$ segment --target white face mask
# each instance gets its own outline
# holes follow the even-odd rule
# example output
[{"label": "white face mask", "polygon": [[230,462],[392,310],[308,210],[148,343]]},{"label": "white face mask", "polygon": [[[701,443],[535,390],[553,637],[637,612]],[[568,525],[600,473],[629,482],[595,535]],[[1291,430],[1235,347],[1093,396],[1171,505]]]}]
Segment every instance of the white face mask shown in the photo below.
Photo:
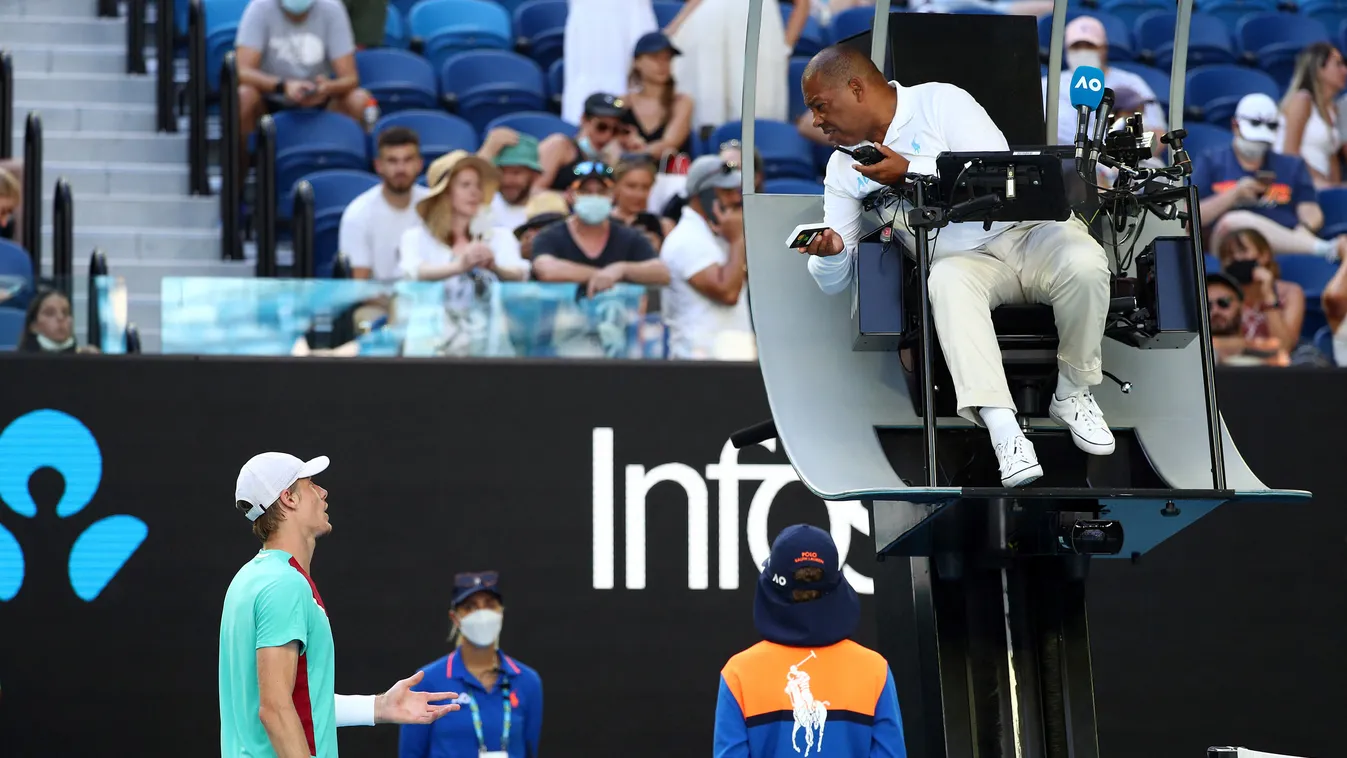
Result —
[{"label": "white face mask", "polygon": [[1067,50],[1065,56],[1068,68],[1073,69],[1082,66],[1094,67],[1102,69],[1102,56],[1098,51],[1087,49]]},{"label": "white face mask", "polygon": [[1267,142],[1255,142],[1236,134],[1233,141],[1233,145],[1235,152],[1241,157],[1253,161],[1261,161],[1269,150],[1270,146]]},{"label": "white face mask", "polygon": [[36,339],[40,347],[45,351],[60,351],[68,349],[75,344],[75,337],[72,335],[65,340],[60,342],[55,341],[41,334],[35,334]]},{"label": "white face mask", "polygon": [[460,631],[469,642],[478,647],[488,647],[497,641],[503,625],[503,614],[499,611],[488,609],[481,609],[472,612],[459,621]]}]

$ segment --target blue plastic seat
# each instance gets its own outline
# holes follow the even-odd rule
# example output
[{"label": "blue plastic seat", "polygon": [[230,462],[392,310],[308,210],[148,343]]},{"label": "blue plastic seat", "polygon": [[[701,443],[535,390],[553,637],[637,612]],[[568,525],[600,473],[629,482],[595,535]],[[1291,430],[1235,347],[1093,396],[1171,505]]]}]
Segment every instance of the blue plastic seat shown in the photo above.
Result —
[{"label": "blue plastic seat", "polygon": [[[339,244],[338,238],[341,218],[346,208],[356,197],[380,183],[378,175],[364,171],[338,169],[319,171],[303,176],[302,180],[308,182],[313,187],[314,207],[314,244],[313,259],[316,278],[331,278]],[[293,211],[293,191],[290,198]]]},{"label": "blue plastic seat", "polygon": [[1324,238],[1332,238],[1342,234],[1347,234],[1347,188],[1331,188],[1318,191],[1318,202],[1324,214],[1324,224],[1318,235]]},{"label": "blue plastic seat", "polygon": [[16,309],[21,312],[26,309],[35,291],[31,255],[21,246],[8,240],[0,239],[0,290],[12,292],[9,297],[0,302],[0,309]]},{"label": "blue plastic seat", "polygon": [[825,187],[819,182],[792,178],[768,179],[764,184],[764,192],[770,194],[822,195]]},{"label": "blue plastic seat", "polygon": [[[1219,18],[1205,13],[1192,12],[1188,44],[1187,65],[1194,68],[1201,65],[1234,64],[1237,59],[1236,49],[1227,26]],[[1155,66],[1167,71],[1171,69],[1173,43],[1177,13],[1163,10],[1146,13],[1136,21],[1135,40],[1139,54],[1144,58],[1153,60]]]},{"label": "blue plastic seat", "polygon": [[288,199],[297,181],[306,175],[324,169],[342,169],[367,170],[369,165],[365,132],[356,122],[347,116],[320,110],[290,110],[274,114],[276,137],[276,195],[278,199],[278,217],[288,219],[291,205]]},{"label": "blue plastic seat", "polygon": [[407,19],[413,39],[422,40],[424,56],[437,68],[451,56],[466,51],[488,49],[513,50],[514,38],[508,12],[499,4],[485,0],[422,0],[413,7]]},{"label": "blue plastic seat", "polygon": [[874,8],[861,6],[847,9],[832,17],[830,35],[833,40],[841,40],[861,33],[870,31],[873,27]]},{"label": "blue plastic seat", "polygon": [[1302,49],[1313,43],[1330,40],[1329,30],[1318,20],[1294,14],[1272,12],[1246,16],[1240,20],[1235,31],[1235,36],[1245,61],[1268,73],[1282,88],[1288,84],[1294,69],[1297,57]]},{"label": "blue plastic seat", "polygon": [[534,61],[516,53],[498,50],[481,50],[457,54],[445,61],[440,71],[440,91],[447,105],[470,122],[480,131],[487,123],[500,116],[523,111],[543,111],[546,104],[545,85],[542,71]]},{"label": "blue plastic seat", "polygon": [[403,13],[395,6],[391,4],[387,6],[386,13],[384,47],[404,50],[410,47],[410,36]]},{"label": "blue plastic seat", "polygon": [[1280,272],[1280,279],[1298,284],[1304,289],[1305,299],[1305,315],[1301,334],[1314,334],[1327,320],[1322,304],[1322,294],[1327,284],[1336,273],[1339,265],[1316,255],[1306,254],[1278,254],[1276,258]]},{"label": "blue plastic seat", "polygon": [[1303,0],[1299,5],[1299,14],[1320,21],[1331,32],[1338,30],[1347,18],[1347,0]]},{"label": "blue plastic seat", "polygon": [[0,308],[0,350],[11,351],[16,348],[21,338],[25,316],[25,311],[12,308]]},{"label": "blue plastic seat", "polygon": [[1150,86],[1156,97],[1157,102],[1167,110],[1169,105],[1170,76],[1166,71],[1135,62],[1124,62],[1115,64],[1110,62],[1110,68],[1115,68],[1137,74]]},{"label": "blue plastic seat", "polygon": [[1218,273],[1222,271],[1222,266],[1218,257],[1210,252],[1204,254],[1205,271],[1207,274]]},{"label": "blue plastic seat", "polygon": [[1276,100],[1279,96],[1279,88],[1276,82],[1264,72],[1233,65],[1214,65],[1200,67],[1189,71],[1186,82],[1186,117],[1224,126],[1229,122],[1240,99],[1250,93],[1261,92]]},{"label": "blue plastic seat", "polygon": [[[811,57],[816,54],[829,44],[829,38],[827,30],[811,15],[807,20],[794,47],[792,55],[797,56],[807,56]],[[783,23],[787,23],[794,7],[794,3],[779,3],[778,7],[782,15]]]},{"label": "blue plastic seat", "polygon": [[488,123],[483,130],[483,137],[496,127],[507,127],[521,133],[532,135],[540,141],[555,133],[560,133],[573,137],[579,127],[565,121],[552,113],[539,111],[508,114],[497,118]]},{"label": "blue plastic seat", "polygon": [[[1131,30],[1128,24],[1118,17],[1110,13],[1099,11],[1069,8],[1067,12],[1067,23],[1080,16],[1091,16],[1099,20],[1104,27],[1108,39],[1109,47],[1109,63],[1135,60],[1135,56]],[[1039,18],[1038,25],[1040,52],[1041,56],[1047,58],[1051,37],[1052,15],[1046,15]],[[1065,54],[1062,61],[1065,65]]]},{"label": "blue plastic seat", "polygon": [[562,105],[565,78],[564,59],[559,58],[550,65],[546,73],[546,92],[552,111],[559,113]]},{"label": "blue plastic seat", "polygon": [[1184,127],[1188,134],[1184,142],[1184,146],[1191,159],[1196,161],[1216,149],[1230,149],[1233,138],[1233,134],[1230,129],[1217,125],[1194,121],[1189,123],[1185,123]]},{"label": "blue plastic seat", "polygon": [[1236,30],[1239,20],[1247,15],[1259,13],[1269,13],[1278,11],[1279,0],[1197,0],[1195,9],[1215,16],[1224,22],[1230,30]]},{"label": "blue plastic seat", "polygon": [[802,56],[796,56],[791,58],[789,65],[788,74],[789,117],[792,121],[799,118],[806,109],[801,83],[804,70],[811,58]]},{"label": "blue plastic seat", "polygon": [[435,110],[407,110],[382,117],[375,125],[371,137],[371,158],[376,156],[377,136],[390,127],[397,126],[406,127],[417,133],[420,139],[422,156],[427,166],[440,156],[458,149],[475,152],[480,145],[480,138],[475,128],[463,118]]},{"label": "blue plastic seat", "polygon": [[1116,16],[1129,25],[1134,27],[1138,20],[1145,15],[1156,10],[1173,9],[1173,1],[1159,0],[1102,0],[1099,6],[1101,10]]},{"label": "blue plastic seat", "polygon": [[[219,90],[220,74],[225,55],[235,47],[238,25],[249,0],[205,0],[203,4],[204,22],[204,36],[206,59],[206,76],[208,87],[208,94],[215,95]],[[187,9],[188,3],[184,0],[177,0],[175,8]]]},{"label": "blue plastic seat", "polygon": [[[802,136],[792,124],[760,119],[755,122],[757,148],[763,159],[764,172],[767,179],[792,178],[815,181],[818,176],[814,161],[812,144]],[[728,122],[714,130],[708,143],[712,149],[727,140],[740,138],[742,133],[741,122]]]},{"label": "blue plastic seat", "polygon": [[437,107],[439,103],[437,82],[434,71],[424,58],[408,51],[393,49],[373,49],[356,52],[355,58],[361,86],[370,92],[379,103],[380,111],[385,114],[412,109],[428,109]]},{"label": "blue plastic seat", "polygon": [[684,7],[684,3],[667,0],[655,0],[652,5],[657,24],[660,29],[666,28]]},{"label": "blue plastic seat", "polygon": [[397,8],[405,19],[409,16],[411,10],[420,0],[389,0],[388,7],[393,8]]},{"label": "blue plastic seat", "polygon": [[1336,361],[1333,343],[1333,332],[1326,323],[1314,332],[1313,341],[1313,345],[1331,361]]},{"label": "blue plastic seat", "polygon": [[514,27],[517,38],[518,49],[537,62],[545,70],[562,57],[564,50],[564,35],[568,6],[566,0],[527,0],[514,11]]}]

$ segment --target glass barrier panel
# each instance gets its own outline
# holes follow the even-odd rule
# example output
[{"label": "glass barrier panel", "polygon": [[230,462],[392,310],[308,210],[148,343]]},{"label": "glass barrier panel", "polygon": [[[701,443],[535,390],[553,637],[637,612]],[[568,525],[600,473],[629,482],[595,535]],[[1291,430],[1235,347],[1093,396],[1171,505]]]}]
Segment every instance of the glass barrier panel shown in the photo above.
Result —
[{"label": "glass barrier panel", "polygon": [[124,278],[110,275],[102,275],[94,277],[97,303],[98,319],[101,330],[101,344],[97,346],[105,354],[124,354],[126,350],[126,332],[129,320],[127,287]]}]

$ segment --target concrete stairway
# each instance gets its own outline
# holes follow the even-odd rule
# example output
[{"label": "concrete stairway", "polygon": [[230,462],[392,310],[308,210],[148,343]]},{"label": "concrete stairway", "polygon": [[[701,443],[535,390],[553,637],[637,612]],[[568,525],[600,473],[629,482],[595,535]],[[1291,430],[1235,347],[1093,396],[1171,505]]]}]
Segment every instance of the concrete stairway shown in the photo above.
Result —
[{"label": "concrete stairway", "polygon": [[[65,177],[73,189],[75,227],[76,314],[83,314],[88,256],[96,246],[106,251],[111,275],[125,279],[129,319],[139,327],[145,352],[159,351],[161,278],[168,276],[252,276],[251,265],[220,260],[218,198],[188,195],[187,133],[156,133],[154,77],[125,75],[126,21],[97,18],[94,0],[0,0],[0,47],[11,52],[15,69],[15,154],[20,155],[27,112],[40,111],[44,124],[43,273],[50,276],[52,247],[52,190],[58,178]],[[77,318],[81,332],[85,325],[82,316]]]}]

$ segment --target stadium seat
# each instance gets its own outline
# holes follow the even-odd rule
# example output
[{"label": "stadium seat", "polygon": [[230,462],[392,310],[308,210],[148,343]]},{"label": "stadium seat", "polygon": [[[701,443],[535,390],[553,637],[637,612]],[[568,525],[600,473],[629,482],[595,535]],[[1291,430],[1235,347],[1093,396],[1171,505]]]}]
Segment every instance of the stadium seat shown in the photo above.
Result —
[{"label": "stadium seat", "polygon": [[378,135],[387,128],[395,126],[406,127],[417,133],[421,143],[421,152],[426,166],[442,155],[457,149],[475,152],[480,145],[480,138],[475,128],[463,118],[435,110],[407,110],[382,117],[375,125],[371,137],[370,157],[374,158]]},{"label": "stadium seat", "polygon": [[1313,346],[1331,360],[1335,361],[1335,357],[1333,343],[1333,334],[1331,329],[1326,323],[1314,332],[1313,341]]},{"label": "stadium seat", "polygon": [[1218,273],[1222,270],[1222,267],[1218,257],[1210,252],[1204,253],[1205,271],[1207,274]]},{"label": "stadium seat", "polygon": [[573,137],[577,130],[577,126],[564,121],[560,117],[548,112],[535,111],[533,112],[522,112],[504,115],[492,120],[483,130],[483,137],[496,127],[507,127],[519,132],[531,135],[541,141],[552,134],[561,133]]},{"label": "stadium seat", "polygon": [[366,170],[369,164],[366,134],[359,124],[347,116],[320,110],[290,110],[274,114],[276,137],[276,196],[278,200],[278,217],[288,219],[291,204],[288,199],[296,182],[305,175],[324,169],[345,169]]},{"label": "stadium seat", "polygon": [[546,93],[553,112],[560,113],[563,97],[565,77],[564,68],[564,59],[559,58],[551,64],[546,73]]},{"label": "stadium seat", "polygon": [[1165,71],[1139,63],[1131,62],[1124,62],[1115,64],[1110,63],[1110,68],[1115,68],[1137,74],[1150,86],[1156,96],[1158,103],[1167,110],[1169,105],[1170,75]]},{"label": "stadium seat", "polygon": [[[812,57],[829,44],[827,30],[811,15],[808,19],[795,45],[792,55]],[[783,24],[787,23],[794,8],[794,3],[781,3],[777,6],[782,14]]]},{"label": "stadium seat", "polygon": [[413,7],[423,0],[389,0],[388,6],[397,8],[406,20]]},{"label": "stadium seat", "polygon": [[0,308],[0,350],[11,351],[17,347],[23,330],[23,325],[25,318],[25,311],[11,308]]},{"label": "stadium seat", "polygon": [[[1067,19],[1068,23],[1075,18],[1084,15],[1097,18],[1104,26],[1109,41],[1109,63],[1135,60],[1131,30],[1126,22],[1110,13],[1074,8],[1067,11]],[[1044,59],[1048,56],[1051,37],[1052,15],[1046,15],[1039,18],[1038,23],[1040,54]],[[1063,63],[1065,66],[1065,55],[1063,55]]]},{"label": "stadium seat", "polygon": [[440,71],[440,89],[446,105],[472,123],[479,131],[488,123],[499,116],[522,111],[540,111],[545,109],[546,101],[544,81],[542,71],[534,61],[516,53],[498,50],[482,50],[456,54],[445,61]]},{"label": "stadium seat", "polygon": [[384,46],[391,48],[404,50],[410,47],[410,36],[402,13],[395,5],[388,5],[386,13]]},{"label": "stadium seat", "polygon": [[566,0],[527,0],[514,11],[514,27],[517,38],[516,44],[518,51],[529,56],[545,70],[562,57],[564,50],[564,34],[568,8]]},{"label": "stadium seat", "polygon": [[1276,100],[1279,96],[1279,86],[1267,73],[1233,65],[1214,65],[1200,67],[1189,71],[1186,82],[1186,117],[1213,124],[1224,125],[1228,123],[1239,100],[1245,95],[1261,91]]},{"label": "stadium seat", "polygon": [[433,67],[438,67],[451,56],[465,51],[495,49],[500,50],[513,50],[514,40],[509,15],[501,5],[487,0],[423,0],[414,6],[408,17],[408,23],[413,40],[421,40],[423,53],[430,61]]},{"label": "stadium seat", "polygon": [[798,118],[806,109],[801,84],[803,73],[811,58],[803,56],[796,56],[791,58],[788,70],[788,87],[789,105],[788,116],[793,121]]},{"label": "stadium seat", "polygon": [[1208,153],[1216,149],[1230,149],[1234,135],[1229,129],[1217,125],[1194,121],[1189,123],[1185,123],[1184,127],[1188,134],[1184,146],[1192,160],[1199,161]]},{"label": "stadium seat", "polygon": [[1195,9],[1215,16],[1225,23],[1229,29],[1235,30],[1240,19],[1247,15],[1257,13],[1269,13],[1278,11],[1279,0],[1198,0]]},{"label": "stadium seat", "polygon": [[1347,188],[1331,188],[1318,191],[1318,202],[1324,214],[1324,225],[1320,232],[1320,236],[1324,238],[1332,238],[1342,234],[1347,234]]},{"label": "stadium seat", "polygon": [[[219,91],[219,78],[225,55],[234,48],[238,24],[249,0],[207,0],[203,3],[206,62],[206,76],[209,94],[213,96]],[[187,8],[188,3],[183,0],[178,0],[175,8]]]},{"label": "stadium seat", "polygon": [[764,185],[764,192],[769,194],[823,195],[825,186],[817,182],[792,178],[768,179]]},{"label": "stadium seat", "polygon": [[0,308],[17,309],[21,311],[27,307],[34,292],[32,263],[31,256],[22,246],[8,240],[0,239],[0,292],[9,292],[9,296],[0,302]]},{"label": "stadium seat", "polygon": [[873,27],[874,7],[862,7],[848,8],[832,17],[830,35],[833,40],[841,40],[861,33],[870,31]]},{"label": "stadium seat", "polygon": [[[314,206],[314,244],[313,259],[316,278],[331,278],[338,249],[338,237],[341,217],[349,204],[359,195],[380,183],[379,176],[365,171],[337,169],[319,171],[303,176],[302,180],[308,181],[313,188]],[[291,192],[291,202],[293,210],[293,192]]]},{"label": "stadium seat", "polygon": [[684,6],[684,2],[677,2],[666,0],[656,0],[652,5],[659,29],[667,28]]},{"label": "stadium seat", "polygon": [[1320,21],[1331,32],[1338,30],[1347,18],[1347,0],[1303,0],[1299,5],[1299,14]]},{"label": "stadium seat", "polygon": [[[793,178],[815,181],[818,175],[814,164],[812,144],[798,133],[794,125],[786,123],[760,119],[756,121],[755,131],[758,150],[763,158],[766,179]],[[742,137],[741,122],[728,122],[717,128],[708,141],[711,150],[725,141]]]},{"label": "stadium seat", "polygon": [[1099,4],[1100,9],[1118,17],[1131,27],[1135,27],[1138,20],[1143,16],[1156,10],[1164,10],[1173,8],[1173,3],[1165,0],[1102,0]]},{"label": "stadium seat", "polygon": [[[1205,13],[1193,12],[1191,17],[1187,61],[1189,67],[1218,64],[1234,64],[1237,60],[1236,50],[1228,28],[1219,18]],[[1172,51],[1177,13],[1163,10],[1148,12],[1137,20],[1135,30],[1135,40],[1139,56],[1165,71],[1170,71],[1172,64]]]},{"label": "stadium seat", "polygon": [[1300,15],[1273,12],[1246,16],[1237,25],[1235,35],[1245,62],[1254,65],[1271,75],[1280,87],[1285,87],[1290,81],[1299,52],[1312,43],[1331,40],[1329,31],[1320,21]]},{"label": "stadium seat", "polygon": [[380,111],[385,114],[412,109],[428,109],[438,107],[438,90],[434,71],[424,58],[408,51],[392,49],[373,49],[356,52],[355,58],[361,86],[368,90],[379,103]]},{"label": "stadium seat", "polygon": [[1339,264],[1331,262],[1317,255],[1303,254],[1278,254],[1276,258],[1280,271],[1280,279],[1298,284],[1305,290],[1305,315],[1301,334],[1313,334],[1327,321],[1322,304],[1322,294],[1325,287],[1337,271]]}]

